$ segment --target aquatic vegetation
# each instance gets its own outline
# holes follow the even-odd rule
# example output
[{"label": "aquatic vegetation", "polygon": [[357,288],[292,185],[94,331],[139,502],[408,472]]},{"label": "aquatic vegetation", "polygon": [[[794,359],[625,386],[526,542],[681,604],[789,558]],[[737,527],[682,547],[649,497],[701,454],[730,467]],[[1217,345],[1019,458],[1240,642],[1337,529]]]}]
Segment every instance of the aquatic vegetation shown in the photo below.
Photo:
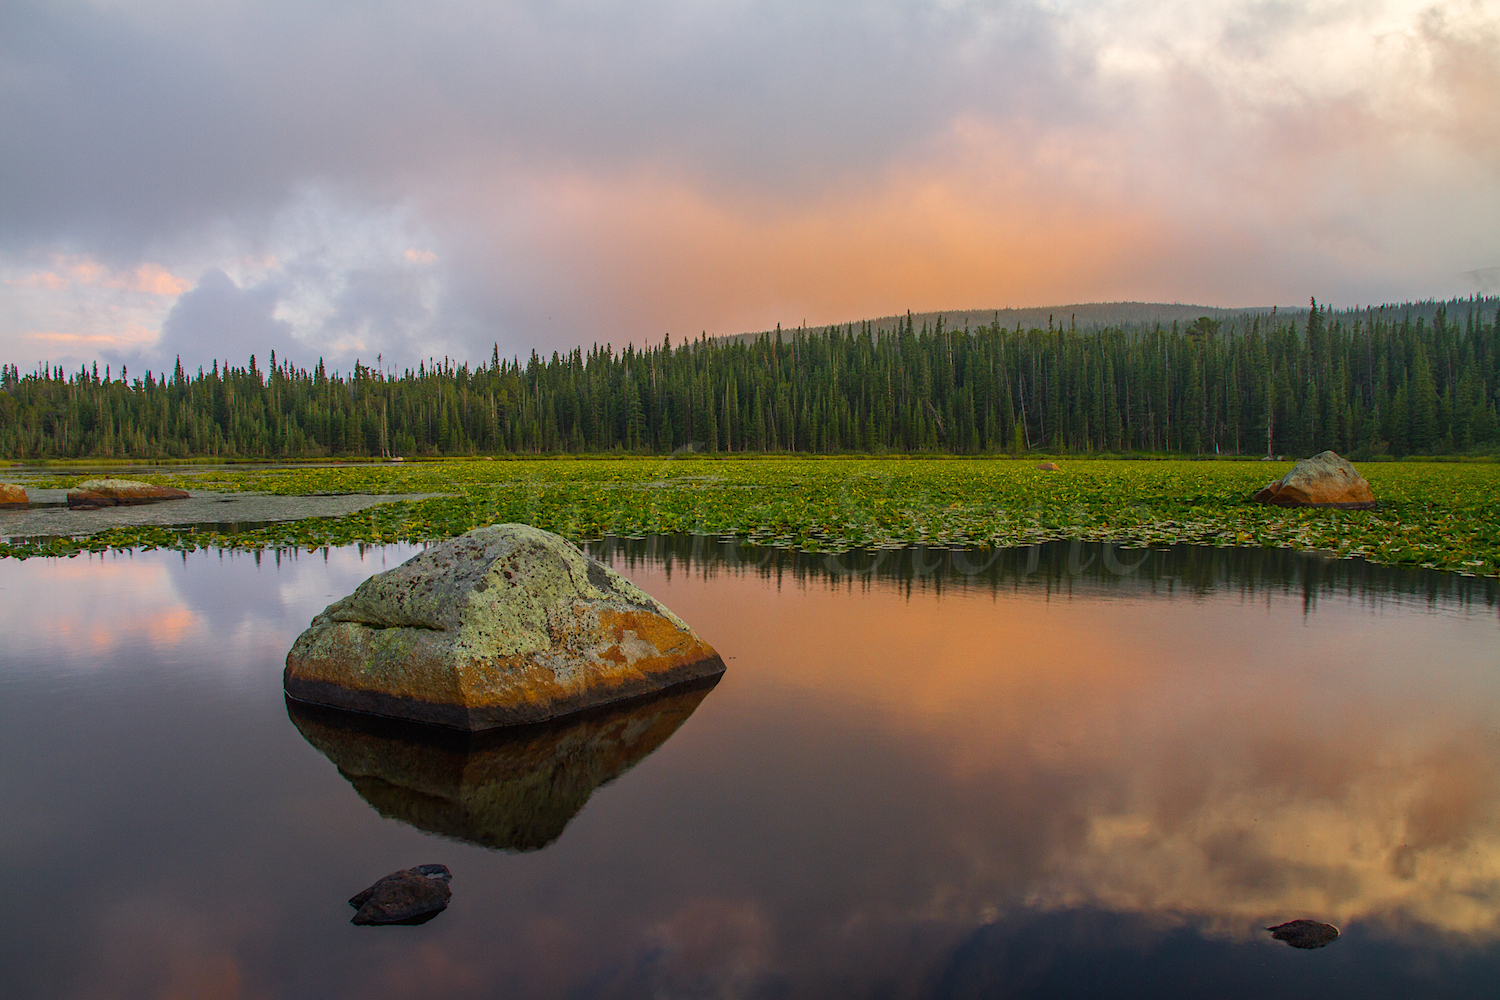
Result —
[{"label": "aquatic vegetation", "polygon": [[[445,493],[443,497],[393,503],[338,518],[312,518],[235,534],[154,527],[113,529],[78,539],[16,540],[0,546],[0,555],[23,557],[134,547],[268,549],[443,539],[484,524],[517,520],[581,541],[613,535],[692,533],[739,537],[771,545],[818,551],[924,543],[943,546],[1008,546],[1070,538],[1148,546],[1175,542],[1316,549],[1386,564],[1418,566],[1478,575],[1500,575],[1500,465],[1484,463],[1369,463],[1360,467],[1381,503],[1376,511],[1277,508],[1250,503],[1250,494],[1287,471],[1291,463],[1167,461],[1060,461],[1060,472],[1039,472],[1032,461],[981,459],[708,459],[704,458],[460,461],[329,467],[225,469],[187,476],[142,476],[189,489],[248,490],[288,495],[327,493]],[[53,477],[36,485],[71,486],[71,478]]]}]

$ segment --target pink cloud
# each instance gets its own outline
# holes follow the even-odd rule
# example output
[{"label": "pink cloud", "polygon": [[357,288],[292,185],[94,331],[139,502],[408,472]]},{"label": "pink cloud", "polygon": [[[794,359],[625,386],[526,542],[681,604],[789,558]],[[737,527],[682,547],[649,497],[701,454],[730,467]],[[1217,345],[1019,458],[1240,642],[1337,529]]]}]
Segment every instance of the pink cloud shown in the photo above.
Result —
[{"label": "pink cloud", "polygon": [[80,345],[121,349],[146,345],[156,340],[158,332],[140,324],[129,324],[119,329],[105,332],[71,332],[52,330],[27,330],[20,335],[23,339],[37,343]]},{"label": "pink cloud", "polygon": [[97,286],[116,290],[137,292],[166,297],[176,297],[191,287],[191,282],[173,274],[160,264],[148,262],[129,270],[115,271],[86,255],[56,255],[54,259],[54,270],[38,271],[5,282],[12,285],[54,291],[62,291],[74,286]]},{"label": "pink cloud", "polygon": [[51,291],[59,291],[68,288],[68,282],[53,271],[35,272],[16,279],[7,279],[6,284],[18,287],[35,288]]},{"label": "pink cloud", "polygon": [[124,287],[130,290],[168,297],[178,296],[191,287],[191,282],[172,274],[158,264],[148,263],[140,266],[127,276],[117,279],[120,283],[119,287]]}]

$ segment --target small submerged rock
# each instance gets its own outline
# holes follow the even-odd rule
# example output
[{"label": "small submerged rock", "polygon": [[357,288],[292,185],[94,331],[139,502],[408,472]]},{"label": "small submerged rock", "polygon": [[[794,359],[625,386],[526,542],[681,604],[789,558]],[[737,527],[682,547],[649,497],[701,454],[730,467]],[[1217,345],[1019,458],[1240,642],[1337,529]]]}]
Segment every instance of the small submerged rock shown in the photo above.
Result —
[{"label": "small submerged rock", "polygon": [[1294,948],[1307,950],[1321,948],[1327,945],[1340,936],[1339,929],[1332,925],[1306,919],[1298,919],[1271,927],[1266,928],[1276,940],[1282,941]]},{"label": "small submerged rock", "polygon": [[1040,471],[1060,471],[1059,466],[1052,462],[1041,462],[1035,468]]},{"label": "small submerged rock", "polygon": [[97,509],[103,507],[139,505],[177,499],[187,499],[191,495],[183,490],[134,480],[107,478],[83,481],[67,492],[67,505],[73,509]]},{"label": "small submerged rock", "polygon": [[1304,506],[1349,509],[1374,509],[1377,503],[1369,484],[1349,462],[1330,450],[1313,457],[1298,461],[1282,479],[1269,484],[1252,497],[1254,502],[1290,507]]},{"label": "small submerged rock", "polygon": [[446,866],[439,864],[425,864],[390,874],[349,899],[349,904],[358,910],[351,922],[358,925],[397,924],[421,924],[431,919],[448,906],[451,895],[449,884],[452,874]]},{"label": "small submerged rock", "polygon": [[25,488],[19,485],[0,483],[0,508],[25,507],[29,504]]},{"label": "small submerged rock", "polygon": [[287,655],[283,686],[288,697],[301,702],[469,731],[540,722],[723,674],[724,664],[716,652],[659,602],[561,537],[527,525],[506,524],[480,528],[427,549],[400,566],[367,579],[353,594],[327,607],[297,640]]}]

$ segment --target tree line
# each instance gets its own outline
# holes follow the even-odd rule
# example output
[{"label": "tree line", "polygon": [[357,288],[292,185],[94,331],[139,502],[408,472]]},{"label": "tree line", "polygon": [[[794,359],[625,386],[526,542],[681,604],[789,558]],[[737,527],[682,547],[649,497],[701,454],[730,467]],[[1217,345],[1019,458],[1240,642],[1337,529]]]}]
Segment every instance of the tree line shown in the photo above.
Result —
[{"label": "tree line", "polygon": [[1012,329],[997,322],[972,328],[903,320],[880,330],[868,323],[774,332],[735,340],[699,339],[618,350],[606,345],[520,360],[499,357],[473,367],[444,358],[394,376],[358,362],[348,374],[281,361],[212,364],[210,370],[100,374],[96,365],[71,372],[46,364],[24,374],[14,365],[0,366],[0,454],[7,458],[287,458],[545,453],[1023,453],[1309,454],[1328,447],[1356,457],[1500,452],[1500,341],[1495,299],[1476,299],[1339,312],[1312,303],[1306,313],[1253,315],[1173,325]]}]

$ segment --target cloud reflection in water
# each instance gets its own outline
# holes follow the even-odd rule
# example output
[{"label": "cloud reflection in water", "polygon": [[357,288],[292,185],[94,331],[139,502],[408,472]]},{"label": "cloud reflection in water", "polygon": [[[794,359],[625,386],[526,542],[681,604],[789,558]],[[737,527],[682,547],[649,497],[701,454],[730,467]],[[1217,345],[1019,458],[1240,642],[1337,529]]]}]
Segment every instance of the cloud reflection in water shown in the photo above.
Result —
[{"label": "cloud reflection in water", "polygon": [[[1046,995],[1063,983],[1155,982],[1162,997],[1267,975],[1299,988],[1337,970],[1343,995],[1400,995],[1420,972],[1480,984],[1500,973],[1500,760],[1495,588],[1273,553],[1156,553],[1126,576],[1106,568],[1100,550],[1062,545],[993,560],[922,553],[869,575],[782,563],[614,556],[615,566],[679,613],[724,655],[729,669],[709,699],[649,723],[579,730],[575,756],[536,744],[491,766],[468,750],[454,768],[304,735],[287,719],[279,672],[286,649],[318,609],[405,554],[397,550],[264,560],[166,554],[1,564],[0,728],[11,766],[0,769],[2,874],[48,871],[50,895],[0,949],[0,973],[23,994],[168,996],[208,987],[225,996],[923,996]],[[449,916],[400,937],[347,938],[347,895],[394,868],[433,860],[454,869]],[[1260,929],[1298,916],[1329,921],[1346,934],[1315,954],[1285,948]],[[515,855],[490,848],[547,845]]]},{"label": "cloud reflection in water", "polygon": [[1216,589],[1163,598],[1164,580],[1122,578],[1109,585],[1066,570],[978,582],[951,575],[914,592],[872,576],[742,570],[711,560],[670,575],[660,560],[614,562],[732,655],[731,673],[756,672],[757,718],[775,718],[793,701],[833,719],[860,711],[859,725],[898,737],[924,760],[942,792],[928,791],[926,808],[898,809],[908,834],[968,860],[963,878],[930,889],[950,914],[1085,907],[1182,917],[1213,933],[1250,937],[1269,919],[1314,914],[1341,925],[1374,918],[1393,927],[1409,921],[1487,941],[1500,931],[1500,683],[1493,603],[1428,606],[1421,585],[1374,600],[1340,598],[1337,576],[1367,572],[1357,565],[1324,567],[1332,591],[1311,614],[1273,576],[1220,582],[1260,587],[1253,595]]}]

